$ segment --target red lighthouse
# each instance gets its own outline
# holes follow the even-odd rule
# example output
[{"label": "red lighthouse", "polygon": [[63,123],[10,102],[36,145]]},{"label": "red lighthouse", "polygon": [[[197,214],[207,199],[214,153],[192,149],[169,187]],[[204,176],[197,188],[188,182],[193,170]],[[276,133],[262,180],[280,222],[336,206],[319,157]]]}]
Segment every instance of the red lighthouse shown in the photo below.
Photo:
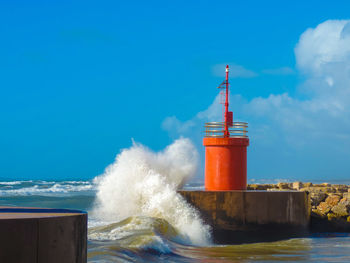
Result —
[{"label": "red lighthouse", "polygon": [[222,98],[221,102],[224,106],[223,122],[210,122],[205,124],[205,136],[203,140],[203,144],[205,147],[205,190],[245,190],[247,185],[247,147],[249,144],[249,139],[247,135],[247,123],[243,122],[233,122],[233,113],[229,111],[229,83],[228,79],[229,73],[229,67],[227,64],[226,69],[226,78],[219,87],[222,91],[221,92]]}]

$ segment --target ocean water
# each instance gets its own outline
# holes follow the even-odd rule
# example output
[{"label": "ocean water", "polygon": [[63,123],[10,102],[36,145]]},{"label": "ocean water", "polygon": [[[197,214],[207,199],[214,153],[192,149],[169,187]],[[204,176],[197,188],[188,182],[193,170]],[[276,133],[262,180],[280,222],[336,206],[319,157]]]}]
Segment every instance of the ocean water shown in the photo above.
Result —
[{"label": "ocean water", "polygon": [[[235,245],[196,244],[188,238],[182,236],[179,230],[163,218],[135,215],[126,218],[105,223],[89,214],[88,262],[228,262],[250,262],[254,261],[269,262],[295,261],[306,262],[350,262],[350,233],[327,233],[311,236],[307,238],[297,238],[275,242]],[[93,181],[8,181],[0,183],[0,206],[35,206],[55,208],[66,208],[79,209],[91,212],[94,210],[98,185]],[[192,188],[192,184],[184,187]]]},{"label": "ocean water", "polygon": [[234,245],[216,245],[211,242],[210,227],[204,224],[198,212],[184,201],[175,191],[180,188],[197,189],[202,185],[186,183],[198,170],[198,154],[191,142],[186,139],[179,139],[162,151],[156,153],[139,144],[134,144],[131,148],[123,150],[116,158],[115,162],[105,169],[105,173],[89,181],[42,181],[38,180],[22,181],[0,181],[0,206],[16,206],[81,209],[89,212],[88,249],[88,262],[250,262],[254,261],[269,262],[296,262],[350,262],[350,233],[325,233],[302,238],[296,238],[275,242]]}]

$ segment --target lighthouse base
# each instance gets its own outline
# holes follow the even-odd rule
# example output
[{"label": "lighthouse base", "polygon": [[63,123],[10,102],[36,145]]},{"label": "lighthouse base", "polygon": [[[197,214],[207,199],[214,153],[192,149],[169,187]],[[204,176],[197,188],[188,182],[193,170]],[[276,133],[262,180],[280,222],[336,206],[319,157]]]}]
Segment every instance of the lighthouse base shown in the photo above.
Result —
[{"label": "lighthouse base", "polygon": [[187,191],[181,190],[179,192],[189,203],[200,211],[203,221],[212,227],[212,231],[214,242],[220,244],[232,244],[273,241],[306,235],[308,233],[310,214],[308,193],[296,191],[210,191]]}]

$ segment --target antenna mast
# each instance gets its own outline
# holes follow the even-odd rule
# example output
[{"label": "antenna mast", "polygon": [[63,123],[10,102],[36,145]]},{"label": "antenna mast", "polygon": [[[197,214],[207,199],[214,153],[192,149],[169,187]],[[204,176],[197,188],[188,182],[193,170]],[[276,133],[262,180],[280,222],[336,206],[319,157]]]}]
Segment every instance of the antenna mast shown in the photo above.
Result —
[{"label": "antenna mast", "polygon": [[[233,124],[233,113],[229,111],[229,83],[228,79],[229,73],[229,67],[227,64],[226,69],[226,77],[225,79],[218,88],[223,89],[225,89],[225,91],[222,91],[221,94],[222,97],[221,102],[224,106],[223,115],[224,137],[230,137],[229,126],[230,128]],[[223,99],[223,96],[225,96],[225,99]]]},{"label": "antenna mast", "polygon": [[[228,124],[229,114],[228,108],[229,106],[229,84],[228,79],[229,71],[229,67],[227,64],[226,69],[226,78],[225,82],[226,86],[225,106],[225,113],[224,117],[225,121],[225,128],[224,135],[225,137],[229,137],[229,132],[228,128],[229,122]],[[232,123],[232,120],[231,121]]]}]

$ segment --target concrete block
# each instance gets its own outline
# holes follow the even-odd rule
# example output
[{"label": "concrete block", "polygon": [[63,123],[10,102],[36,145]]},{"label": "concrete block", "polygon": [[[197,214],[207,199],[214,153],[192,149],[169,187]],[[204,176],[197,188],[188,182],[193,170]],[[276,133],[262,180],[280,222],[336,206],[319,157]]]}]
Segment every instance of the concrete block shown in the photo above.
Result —
[{"label": "concrete block", "polygon": [[87,213],[75,210],[57,209],[15,208],[6,208],[2,207],[0,210],[0,262],[13,263],[71,263],[85,263],[87,260]]},{"label": "concrete block", "polygon": [[204,221],[212,227],[215,242],[220,243],[239,243],[277,240],[294,236],[299,236],[305,234],[308,230],[310,215],[309,195],[307,192],[291,191],[244,191],[178,191],[192,206],[198,209],[201,214]]}]

